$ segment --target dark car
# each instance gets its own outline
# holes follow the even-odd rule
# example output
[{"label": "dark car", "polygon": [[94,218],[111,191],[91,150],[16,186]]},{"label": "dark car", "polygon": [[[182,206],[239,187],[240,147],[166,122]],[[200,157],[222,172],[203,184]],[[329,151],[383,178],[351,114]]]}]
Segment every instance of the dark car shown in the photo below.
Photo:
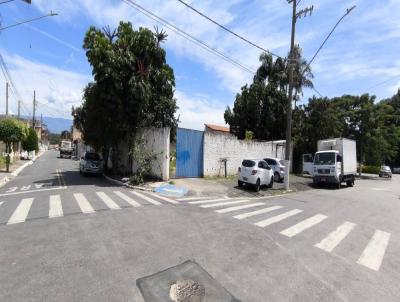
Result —
[{"label": "dark car", "polygon": [[101,174],[103,171],[103,162],[99,154],[98,154],[94,152],[85,152],[81,158],[80,160],[79,167],[80,173],[85,175],[88,174]]}]

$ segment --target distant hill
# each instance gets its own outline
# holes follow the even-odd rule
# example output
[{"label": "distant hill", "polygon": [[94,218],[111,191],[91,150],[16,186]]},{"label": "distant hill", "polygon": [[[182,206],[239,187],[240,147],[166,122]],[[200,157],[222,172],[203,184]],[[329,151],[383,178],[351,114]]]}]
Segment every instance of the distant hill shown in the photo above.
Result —
[{"label": "distant hill", "polygon": [[66,130],[70,131],[70,129],[72,125],[72,119],[57,118],[49,117],[45,117],[44,115],[43,119],[44,123],[46,123],[50,132],[53,133],[60,133],[64,130]]}]

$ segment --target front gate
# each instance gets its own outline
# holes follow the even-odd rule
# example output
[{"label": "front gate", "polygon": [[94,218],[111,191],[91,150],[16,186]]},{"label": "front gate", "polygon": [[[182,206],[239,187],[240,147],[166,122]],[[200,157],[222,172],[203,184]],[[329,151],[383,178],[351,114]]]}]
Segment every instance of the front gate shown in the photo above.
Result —
[{"label": "front gate", "polygon": [[176,155],[176,177],[203,177],[203,136],[204,132],[202,131],[179,128],[177,130]]}]

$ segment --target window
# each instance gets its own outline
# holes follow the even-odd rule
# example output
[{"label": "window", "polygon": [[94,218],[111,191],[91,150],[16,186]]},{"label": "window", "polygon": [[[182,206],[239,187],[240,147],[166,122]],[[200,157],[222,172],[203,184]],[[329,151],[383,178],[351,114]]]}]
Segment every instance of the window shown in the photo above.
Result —
[{"label": "window", "polygon": [[315,155],[314,164],[317,165],[331,165],[335,164],[335,153],[333,152],[324,152],[322,153],[318,153]]},{"label": "window", "polygon": [[337,154],[336,161],[338,162],[342,162],[342,156],[339,154]]},{"label": "window", "polygon": [[265,159],[265,160],[268,164],[269,165],[276,165],[276,161],[271,159]]},{"label": "window", "polygon": [[260,161],[258,164],[258,168],[265,169],[264,162]]},{"label": "window", "polygon": [[98,161],[100,160],[100,156],[96,153],[86,153],[85,155],[85,159],[88,160],[93,160]]},{"label": "window", "polygon": [[255,166],[255,162],[251,160],[245,160],[242,162],[242,166],[247,167],[253,167]]}]

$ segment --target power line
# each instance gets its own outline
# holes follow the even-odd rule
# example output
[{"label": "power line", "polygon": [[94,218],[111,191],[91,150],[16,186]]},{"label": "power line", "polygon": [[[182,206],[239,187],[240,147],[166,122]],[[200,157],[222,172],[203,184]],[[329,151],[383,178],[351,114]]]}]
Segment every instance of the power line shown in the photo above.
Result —
[{"label": "power line", "polygon": [[367,91],[380,86],[385,84],[395,79],[400,78],[400,75],[395,75],[397,76],[394,76],[384,81],[378,83],[370,87],[365,89],[364,91]]},{"label": "power line", "polygon": [[123,1],[151,19],[175,32],[175,33],[202,48],[232,64],[249,73],[254,74],[256,73],[249,68],[243,65],[238,61],[226,55],[222,52],[218,50],[199,39],[195,37],[181,29],[164,19],[155,14],[143,7],[131,0],[121,0]]},{"label": "power line", "polygon": [[19,22],[5,27],[0,27],[0,31],[14,27],[27,23],[28,23],[42,19],[48,17],[50,17],[58,15],[57,13],[50,12],[50,13],[45,15],[30,19]]},{"label": "power line", "polygon": [[240,39],[253,46],[263,51],[279,58],[281,58],[282,57],[252,42],[246,38],[234,32],[225,26],[212,19],[192,6],[185,2],[181,0],[176,0],[178,1],[187,7],[203,17],[221,28],[226,31]]}]

